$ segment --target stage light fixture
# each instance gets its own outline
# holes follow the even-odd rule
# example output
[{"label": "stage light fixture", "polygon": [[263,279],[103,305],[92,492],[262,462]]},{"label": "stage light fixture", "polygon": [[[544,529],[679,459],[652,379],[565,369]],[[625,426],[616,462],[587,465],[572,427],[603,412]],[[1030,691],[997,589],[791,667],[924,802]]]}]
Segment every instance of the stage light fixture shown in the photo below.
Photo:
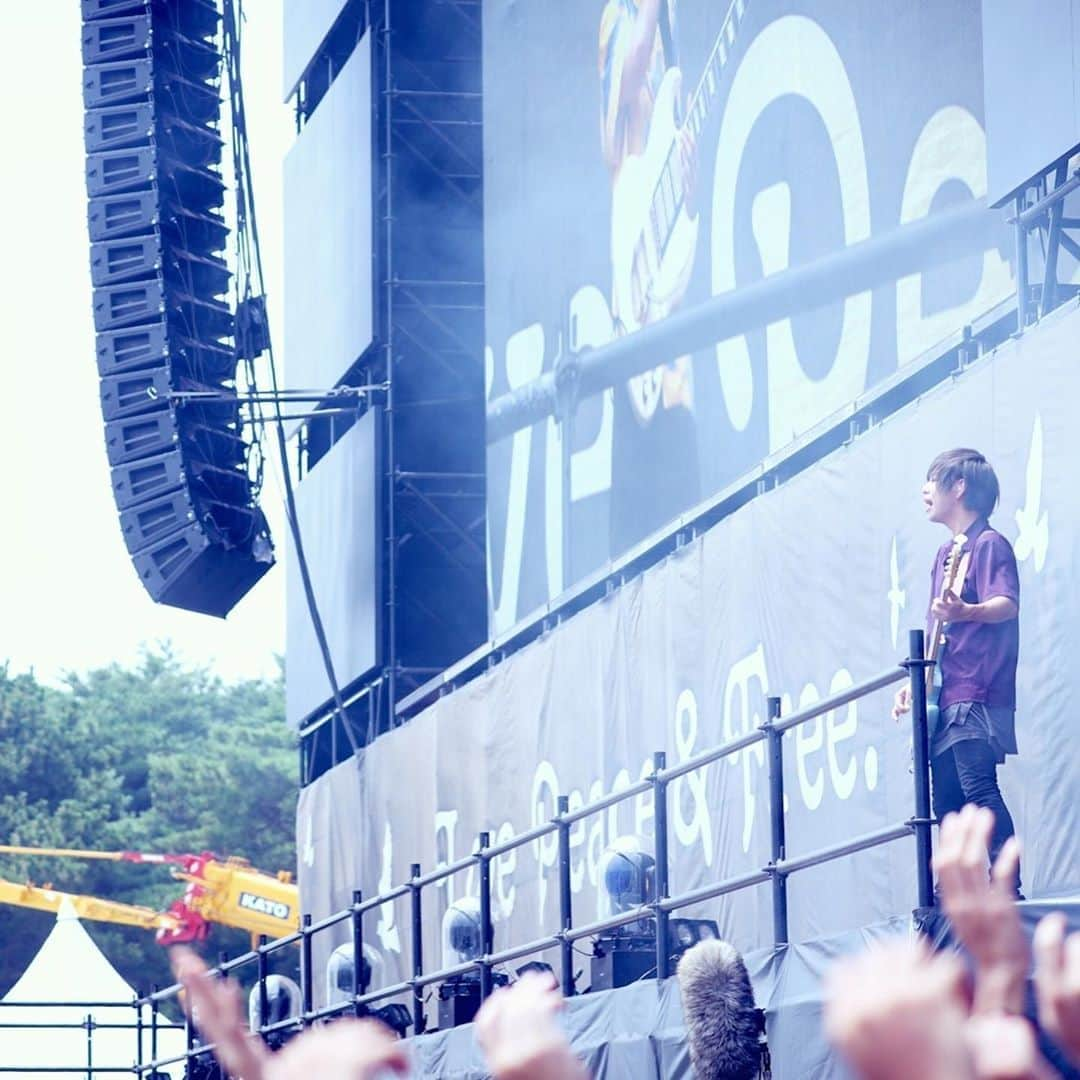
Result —
[{"label": "stage light fixture", "polygon": [[[326,974],[326,996],[328,1006],[352,1001],[354,997],[354,949],[352,943],[345,943],[333,951],[327,965]],[[405,1005],[397,1002],[382,1006],[363,1006],[363,1015],[380,1021],[392,1030],[401,1038],[407,1037],[407,1032],[413,1021],[411,1013]],[[383,963],[380,953],[365,943],[362,950],[360,971],[359,994],[367,993],[374,975],[381,975]],[[349,1015],[344,1011],[337,1016]]]},{"label": "stage light fixture", "polygon": [[624,837],[617,840],[606,849],[600,859],[599,874],[601,885],[601,917],[618,914],[652,902],[655,895],[655,861],[652,855],[644,851],[637,837]]},{"label": "stage light fixture", "polygon": [[519,979],[530,972],[542,973],[546,973],[550,975],[554,978],[554,970],[551,964],[540,961],[529,961],[516,969],[515,973]]},{"label": "stage light fixture", "polygon": [[[479,959],[484,954],[484,936],[479,901],[473,897],[465,897],[454,902],[447,910],[442,921],[443,962],[446,967]],[[480,972],[477,968],[444,980],[438,987],[438,1013],[440,1029],[455,1027],[472,1021],[481,1004]],[[491,971],[492,987],[508,985],[509,979],[503,972]]]},{"label": "stage light fixture", "polygon": [[[248,1010],[249,1032],[258,1033],[261,1027],[278,1024],[287,1020],[299,1018],[302,1006],[301,990],[294,980],[280,974],[270,974],[266,979],[267,1014],[262,1017],[260,1005],[261,998],[259,984],[251,988],[248,998]],[[300,1030],[299,1022],[296,1027],[286,1027],[262,1035],[263,1041],[273,1050],[279,1049]]]},{"label": "stage light fixture", "polygon": [[483,935],[479,901],[472,897],[466,897],[456,901],[448,907],[442,921],[443,957],[444,965],[448,966],[476,959],[482,955],[483,945]]},{"label": "stage light fixture", "polygon": [[[648,915],[600,935],[594,940],[591,964],[591,991],[609,989],[625,985],[656,974],[656,919]],[[600,860],[601,918],[629,911],[652,903],[655,898],[655,861],[636,837],[622,837],[605,850]],[[667,928],[668,955],[672,969],[680,956],[700,940],[720,936],[716,921],[670,917]]]}]

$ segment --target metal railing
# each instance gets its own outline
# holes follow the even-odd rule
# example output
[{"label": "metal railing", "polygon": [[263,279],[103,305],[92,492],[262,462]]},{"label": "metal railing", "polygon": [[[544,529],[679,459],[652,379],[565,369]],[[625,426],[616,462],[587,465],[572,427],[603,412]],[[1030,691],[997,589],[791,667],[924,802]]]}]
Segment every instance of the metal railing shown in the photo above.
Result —
[{"label": "metal railing", "polygon": [[[766,719],[760,726],[670,767],[662,750],[654,754],[652,773],[635,783],[571,811],[568,796],[558,796],[553,819],[494,845],[488,832],[481,833],[474,853],[425,874],[413,863],[408,881],[368,900],[357,890],[350,906],[316,922],[304,914],[300,930],[219,965],[213,972],[221,976],[250,964],[257,964],[261,1019],[268,1017],[267,962],[273,952],[299,944],[302,1009],[300,1016],[259,1027],[263,1035],[306,1027],[317,1021],[348,1013],[364,1016],[377,1003],[405,995],[410,999],[413,1029],[419,1035],[425,1029],[424,988],[460,975],[477,974],[481,999],[491,994],[495,966],[551,949],[559,949],[559,977],[564,994],[574,994],[573,943],[647,918],[655,928],[655,976],[662,980],[670,974],[669,917],[678,910],[767,882],[771,883],[773,938],[777,947],[788,943],[787,879],[795,873],[914,835],[916,843],[917,907],[932,905],[930,788],[925,671],[933,662],[924,658],[923,631],[910,632],[908,658],[900,664],[788,715],[782,715],[779,697],[769,697]],[[786,849],[782,736],[801,725],[908,678],[910,683],[915,812],[909,819],[794,857]],[[758,744],[765,744],[769,795],[770,855],[768,864],[674,896],[669,895],[668,787],[677,779]],[[571,829],[576,823],[616,805],[651,792],[654,798],[655,900],[602,920],[575,925],[571,882]],[[495,951],[491,915],[491,865],[493,860],[551,835],[556,837],[559,911],[557,930],[535,939]],[[482,949],[479,958],[430,971],[425,970],[423,950],[424,891],[457,874],[475,868],[478,873]],[[411,977],[370,992],[362,993],[363,921],[365,914],[406,896],[410,897]],[[314,936],[349,922],[353,951],[353,994],[348,1000],[314,1009],[312,944]],[[176,995],[180,987],[173,984],[136,1001],[141,1023],[144,1008],[150,1007],[152,1033],[160,1004]],[[187,1052],[177,1057],[137,1064],[137,1074],[212,1050],[210,1044],[195,1046],[189,1024]]]},{"label": "metal railing", "polygon": [[854,244],[733,291],[717,295],[600,347],[566,354],[556,368],[488,403],[486,414],[486,437],[489,444],[503,440],[518,430],[552,416],[559,417],[573,411],[575,403],[684,353],[691,353],[787,317],[824,306],[901,277],[984,250],[991,241],[994,219],[984,199],[976,199]]},{"label": "metal railing", "polygon": [[[0,1074],[39,1075],[79,1075],[91,1080],[103,1074],[143,1074],[142,1062],[147,1034],[151,1037],[150,1056],[156,1058],[157,1032],[166,1028],[178,1029],[180,1025],[157,1019],[152,1030],[144,1021],[144,1015],[137,999],[121,1001],[0,1001],[0,1009],[63,1010],[68,1013],[76,1009],[87,1011],[81,1020],[0,1021],[0,1031],[85,1031],[85,1064],[20,1065],[6,1058],[0,1066]],[[104,1031],[132,1031],[136,1035],[132,1056],[122,1064],[101,1064],[100,1045],[95,1046],[95,1033]],[[107,1015],[120,1015],[120,1010],[136,1009],[133,1021],[98,1020],[97,1016],[107,1009]]]}]

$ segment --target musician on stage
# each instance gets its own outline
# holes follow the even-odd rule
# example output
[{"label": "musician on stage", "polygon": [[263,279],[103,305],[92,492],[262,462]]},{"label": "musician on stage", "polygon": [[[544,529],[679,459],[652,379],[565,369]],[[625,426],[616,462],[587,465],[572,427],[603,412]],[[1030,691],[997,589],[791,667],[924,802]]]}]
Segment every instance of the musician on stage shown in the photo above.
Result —
[{"label": "musician on stage", "polygon": [[[997,769],[1007,755],[1017,753],[1014,722],[1018,647],[1019,580],[1016,560],[1010,542],[987,522],[999,499],[999,482],[993,469],[981,452],[960,448],[939,454],[929,467],[922,493],[928,519],[947,528],[950,539],[939,548],[931,570],[931,598],[927,624],[946,623],[939,661],[940,676],[939,719],[929,737],[934,811],[938,819],[970,802],[994,811],[994,826],[988,849],[991,863],[1016,829],[998,785]],[[959,593],[942,589],[946,561],[959,535],[967,537],[958,553],[970,557]],[[893,711],[894,719],[910,710],[910,693],[907,685],[898,692]],[[1019,896],[1019,868],[1014,886]]]}]

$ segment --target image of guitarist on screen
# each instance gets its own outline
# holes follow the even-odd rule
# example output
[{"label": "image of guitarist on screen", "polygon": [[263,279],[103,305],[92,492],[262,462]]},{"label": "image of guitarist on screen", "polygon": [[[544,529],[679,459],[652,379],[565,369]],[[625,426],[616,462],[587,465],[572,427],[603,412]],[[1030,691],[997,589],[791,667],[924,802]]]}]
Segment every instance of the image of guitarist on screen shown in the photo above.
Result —
[{"label": "image of guitarist on screen", "polygon": [[[698,233],[696,136],[682,118],[685,98],[676,50],[675,0],[606,0],[600,19],[599,70],[602,92],[601,143],[612,184],[611,246],[613,279],[611,305],[617,334],[624,335],[664,318],[682,302],[693,268]],[[694,415],[691,356],[686,355],[633,378],[615,391],[611,525],[611,553],[616,555],[678,515],[700,497],[697,437]],[[677,219],[660,241],[653,203],[662,188],[666,206]]]},{"label": "image of guitarist on screen", "polygon": [[[936,650],[937,709],[931,709],[930,749],[934,812],[939,820],[970,802],[994,813],[994,826],[988,850],[991,864],[1015,829],[997,782],[997,768],[1009,754],[1017,754],[1015,730],[1016,677],[1019,635],[1019,579],[1016,559],[1009,541],[989,525],[988,519],[999,500],[999,481],[987,459],[976,450],[960,448],[940,453],[930,465],[922,492],[928,520],[946,526],[951,538],[939,548],[931,570],[928,652]],[[897,694],[892,715],[897,719],[910,709],[910,689],[905,685]],[[1020,880],[1018,866],[1014,886],[1019,896]]]}]

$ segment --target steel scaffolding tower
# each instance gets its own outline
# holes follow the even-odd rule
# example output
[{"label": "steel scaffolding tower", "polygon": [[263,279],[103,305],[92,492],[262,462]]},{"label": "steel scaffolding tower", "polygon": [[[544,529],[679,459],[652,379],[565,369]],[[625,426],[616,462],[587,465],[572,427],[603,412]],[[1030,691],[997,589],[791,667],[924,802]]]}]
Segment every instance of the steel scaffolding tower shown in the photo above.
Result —
[{"label": "steel scaffolding tower", "polygon": [[[336,52],[368,28],[372,34],[374,223],[375,343],[346,376],[350,382],[385,386],[381,404],[381,666],[345,692],[345,717],[331,710],[309,722],[302,734],[302,780],[306,783],[392,725],[396,702],[479,644],[486,636],[486,598],[484,353],[483,172],[481,50],[481,5],[479,0],[369,0],[361,12],[352,4]],[[298,120],[314,108],[332,77],[333,58],[314,80],[306,79],[298,96]],[[308,425],[305,448],[313,456],[332,444],[334,417]]]}]

